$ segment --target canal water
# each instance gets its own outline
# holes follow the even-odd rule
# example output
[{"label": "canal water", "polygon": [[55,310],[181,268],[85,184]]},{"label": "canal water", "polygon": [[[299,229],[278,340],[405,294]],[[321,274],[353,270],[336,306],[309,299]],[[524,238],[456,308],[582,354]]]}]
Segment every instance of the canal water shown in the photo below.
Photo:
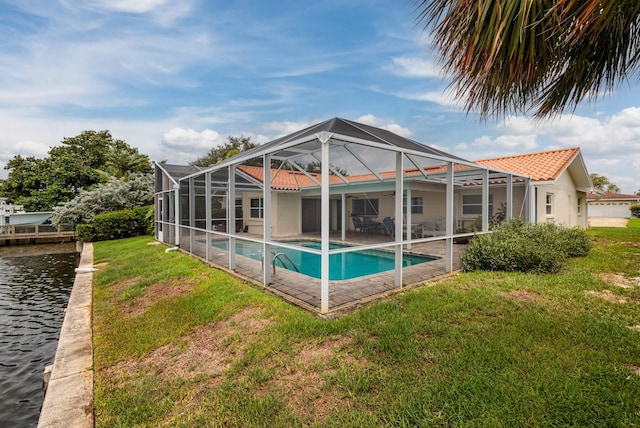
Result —
[{"label": "canal water", "polygon": [[75,275],[74,270],[78,266],[79,257],[73,244],[42,245],[0,247],[0,427],[36,427],[43,400],[42,382],[44,367],[53,363],[59,335]]}]

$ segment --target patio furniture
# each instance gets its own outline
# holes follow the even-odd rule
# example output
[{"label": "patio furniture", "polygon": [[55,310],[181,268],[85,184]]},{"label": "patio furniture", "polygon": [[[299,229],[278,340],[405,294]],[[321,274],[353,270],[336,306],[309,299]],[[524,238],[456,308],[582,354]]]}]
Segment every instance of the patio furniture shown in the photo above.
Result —
[{"label": "patio furniture", "polygon": [[390,236],[394,236],[395,232],[395,228],[394,221],[389,217],[385,217],[383,220],[383,226],[385,230],[385,233],[389,235]]},{"label": "patio furniture", "polygon": [[382,224],[376,221],[373,221],[371,217],[364,217],[363,219],[364,231],[367,232],[374,232],[372,233],[379,232],[377,233],[383,232],[382,225]]},{"label": "patio furniture", "polygon": [[439,218],[437,219],[433,219],[420,223],[414,227],[412,231],[415,235],[423,238],[427,237],[444,236],[446,233],[446,220],[443,218]]},{"label": "patio furniture", "polygon": [[364,232],[365,228],[365,226],[362,219],[360,217],[356,216],[352,216],[352,220],[354,224],[355,231],[358,232]]}]

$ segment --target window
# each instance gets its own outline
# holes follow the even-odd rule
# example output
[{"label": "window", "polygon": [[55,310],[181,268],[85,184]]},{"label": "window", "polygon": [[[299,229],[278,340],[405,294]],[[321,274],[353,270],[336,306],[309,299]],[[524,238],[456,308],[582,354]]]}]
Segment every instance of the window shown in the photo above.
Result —
[{"label": "window", "polygon": [[577,213],[580,214],[582,213],[582,198],[578,198],[577,203]]},{"label": "window", "polygon": [[252,198],[250,201],[250,217],[253,218],[259,218],[259,219],[263,218],[264,205],[264,201],[263,198]]},{"label": "window", "polygon": [[368,216],[378,216],[378,199],[353,199],[352,204],[352,214],[357,216],[361,215]]},{"label": "window", "polygon": [[553,194],[548,193],[547,192],[545,201],[546,211],[546,215],[551,216],[549,215],[553,215]]},{"label": "window", "polygon": [[242,219],[243,217],[243,208],[242,199],[236,199],[235,202],[235,215],[236,219]]},{"label": "window", "polygon": [[[465,215],[476,215],[474,216],[482,215],[482,194],[478,195],[463,195],[462,206],[462,214]],[[489,216],[493,215],[493,195],[489,193]]]},{"label": "window", "polygon": [[[423,197],[412,197],[411,200],[411,213],[414,214],[423,214]],[[407,197],[403,198],[403,212],[406,213],[406,198]]]}]

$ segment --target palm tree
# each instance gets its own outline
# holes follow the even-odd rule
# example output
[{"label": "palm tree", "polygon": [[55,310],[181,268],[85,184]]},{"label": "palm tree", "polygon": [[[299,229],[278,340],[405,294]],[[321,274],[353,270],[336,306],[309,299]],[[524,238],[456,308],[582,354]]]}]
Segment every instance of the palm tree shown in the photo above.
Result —
[{"label": "palm tree", "polygon": [[151,164],[147,155],[140,154],[137,149],[134,148],[128,147],[114,147],[107,155],[106,170],[105,172],[110,176],[124,179],[124,181],[128,181],[130,173],[151,173],[152,171]]},{"label": "palm tree", "polygon": [[595,98],[609,92],[631,74],[637,72],[640,59],[640,0],[417,0],[418,21],[424,25],[424,29],[434,32],[433,41],[445,71],[453,76],[452,84],[457,98],[464,101],[467,112],[476,111],[484,118],[488,116],[498,117],[511,113],[532,113],[539,118],[555,115],[569,107],[573,110],[582,99]]}]

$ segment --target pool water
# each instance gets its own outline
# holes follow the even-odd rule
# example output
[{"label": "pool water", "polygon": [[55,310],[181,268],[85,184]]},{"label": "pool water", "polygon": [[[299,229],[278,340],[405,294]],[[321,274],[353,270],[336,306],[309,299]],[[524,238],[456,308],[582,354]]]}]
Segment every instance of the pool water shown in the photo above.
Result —
[{"label": "pool water", "polygon": [[[395,256],[393,252],[378,250],[363,250],[337,254],[331,254],[329,258],[329,280],[345,280],[392,270],[395,268]],[[272,246],[272,252],[277,254],[283,253],[291,260],[302,274],[320,279],[321,275],[321,255],[292,249]],[[257,260],[262,260],[262,244],[244,241],[236,241],[236,253]],[[423,255],[403,254],[403,267],[411,266],[439,259],[436,257]],[[320,242],[314,241],[296,241],[287,243],[290,244],[320,250]],[[296,271],[283,256],[282,263],[276,261],[276,266]],[[218,248],[228,250],[228,241],[217,241],[213,245]],[[330,250],[335,249],[349,247],[349,245],[330,243]],[[269,260],[274,260],[272,256]]]}]

